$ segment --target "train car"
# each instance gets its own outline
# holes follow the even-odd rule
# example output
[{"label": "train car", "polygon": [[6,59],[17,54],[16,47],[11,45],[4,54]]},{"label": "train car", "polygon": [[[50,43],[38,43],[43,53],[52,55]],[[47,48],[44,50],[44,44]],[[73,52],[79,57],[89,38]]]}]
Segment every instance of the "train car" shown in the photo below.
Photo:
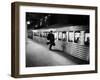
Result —
[{"label": "train car", "polygon": [[85,61],[89,62],[89,45],[90,41],[89,30],[88,26],[81,26],[78,25],[74,26],[64,26],[59,28],[55,28],[49,29],[51,28],[47,29],[41,29],[33,30],[33,40],[38,42],[39,43],[43,44],[41,45],[46,45],[47,40],[47,36],[50,31],[51,30],[52,30],[55,37],[55,42],[56,46],[55,44],[54,49],[60,50],[64,52],[66,53],[64,54],[69,54],[75,57]]}]

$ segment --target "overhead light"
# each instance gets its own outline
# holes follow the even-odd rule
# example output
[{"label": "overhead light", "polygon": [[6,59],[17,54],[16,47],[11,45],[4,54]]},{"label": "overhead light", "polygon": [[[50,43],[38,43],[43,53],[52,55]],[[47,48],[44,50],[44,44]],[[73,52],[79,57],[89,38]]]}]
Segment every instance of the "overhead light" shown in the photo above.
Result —
[{"label": "overhead light", "polygon": [[30,23],[30,21],[27,21],[28,26]]}]

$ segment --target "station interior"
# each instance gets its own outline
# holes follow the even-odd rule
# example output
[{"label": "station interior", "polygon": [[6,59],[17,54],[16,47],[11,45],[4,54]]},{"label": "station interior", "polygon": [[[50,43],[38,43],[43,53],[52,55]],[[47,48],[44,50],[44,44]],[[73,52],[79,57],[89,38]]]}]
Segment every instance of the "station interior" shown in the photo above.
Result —
[{"label": "station interior", "polygon": [[[89,49],[90,45],[90,40],[89,33],[90,35],[89,26],[89,15],[85,15],[69,14],[65,14],[47,13],[38,13],[26,12],[26,67],[31,67],[50,66],[54,66],[71,65],[86,65],[90,63]],[[52,29],[54,35],[55,41],[55,46],[52,46],[52,50],[49,50],[49,45],[46,44],[48,40],[47,41],[47,36]]]}]

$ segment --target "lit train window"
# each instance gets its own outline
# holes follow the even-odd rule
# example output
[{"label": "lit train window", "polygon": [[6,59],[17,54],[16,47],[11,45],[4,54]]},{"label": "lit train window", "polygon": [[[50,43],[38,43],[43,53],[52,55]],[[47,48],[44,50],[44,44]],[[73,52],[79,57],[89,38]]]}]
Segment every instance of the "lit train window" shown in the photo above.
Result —
[{"label": "lit train window", "polygon": [[58,38],[58,32],[55,32],[53,33],[56,41]]},{"label": "lit train window", "polygon": [[36,32],[36,36],[38,36],[38,32]]},{"label": "lit train window", "polygon": [[62,40],[62,32],[58,32],[58,40]]},{"label": "lit train window", "polygon": [[42,37],[41,31],[40,33],[40,37]]},{"label": "lit train window", "polygon": [[90,40],[90,33],[85,33],[85,38],[84,42],[86,46],[89,46]]},{"label": "lit train window", "polygon": [[43,32],[43,37],[45,37],[45,32]]},{"label": "lit train window", "polygon": [[39,32],[37,32],[37,36],[39,36]]},{"label": "lit train window", "polygon": [[79,40],[80,36],[80,31],[75,31],[74,36],[74,42],[77,43],[78,43],[80,39]]},{"label": "lit train window", "polygon": [[46,31],[45,36],[47,38],[48,33]]},{"label": "lit train window", "polygon": [[43,33],[43,37],[45,38],[46,37],[46,33],[44,31]]},{"label": "lit train window", "polygon": [[66,34],[66,31],[63,31],[62,34],[62,38],[65,42],[67,38]]},{"label": "lit train window", "polygon": [[47,32],[45,32],[45,39],[47,36]]},{"label": "lit train window", "polygon": [[68,36],[68,42],[73,42],[74,40],[74,32],[73,31],[69,31]]},{"label": "lit train window", "polygon": [[36,36],[36,33],[34,31],[34,36]]},{"label": "lit train window", "polygon": [[40,35],[40,37],[43,37],[43,32],[41,32]]}]

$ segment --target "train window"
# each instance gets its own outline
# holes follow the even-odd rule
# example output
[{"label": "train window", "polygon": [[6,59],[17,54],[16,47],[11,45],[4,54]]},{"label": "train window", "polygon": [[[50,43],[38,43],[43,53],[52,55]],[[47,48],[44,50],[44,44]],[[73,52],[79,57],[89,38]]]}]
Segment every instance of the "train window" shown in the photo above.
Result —
[{"label": "train window", "polygon": [[45,38],[46,37],[46,33],[44,31],[43,33],[43,37]]},{"label": "train window", "polygon": [[68,42],[73,42],[74,40],[74,32],[73,31],[69,31],[68,36]]},{"label": "train window", "polygon": [[34,36],[36,36],[36,32],[34,32]]},{"label": "train window", "polygon": [[45,32],[43,32],[43,36],[45,39]]},{"label": "train window", "polygon": [[42,31],[40,36],[43,37],[43,33]]},{"label": "train window", "polygon": [[86,46],[89,46],[90,40],[90,33],[89,32],[85,32],[85,38],[84,42]]},{"label": "train window", "polygon": [[62,40],[62,32],[58,32],[58,40]]},{"label": "train window", "polygon": [[47,32],[45,32],[45,37],[47,37]]},{"label": "train window", "polygon": [[80,31],[75,31],[74,36],[74,41],[75,43],[79,43],[80,33]]},{"label": "train window", "polygon": [[62,38],[65,42],[67,38],[66,37],[66,31],[63,31],[62,34]]},{"label": "train window", "polygon": [[39,32],[37,32],[37,36],[39,36]]},{"label": "train window", "polygon": [[42,34],[40,32],[40,37],[42,37]]},{"label": "train window", "polygon": [[48,33],[46,31],[45,36],[46,39],[48,34]]},{"label": "train window", "polygon": [[58,32],[54,32],[53,35],[54,33],[55,40],[58,40]]},{"label": "train window", "polygon": [[37,31],[36,36],[39,36],[39,32],[38,33]]}]

